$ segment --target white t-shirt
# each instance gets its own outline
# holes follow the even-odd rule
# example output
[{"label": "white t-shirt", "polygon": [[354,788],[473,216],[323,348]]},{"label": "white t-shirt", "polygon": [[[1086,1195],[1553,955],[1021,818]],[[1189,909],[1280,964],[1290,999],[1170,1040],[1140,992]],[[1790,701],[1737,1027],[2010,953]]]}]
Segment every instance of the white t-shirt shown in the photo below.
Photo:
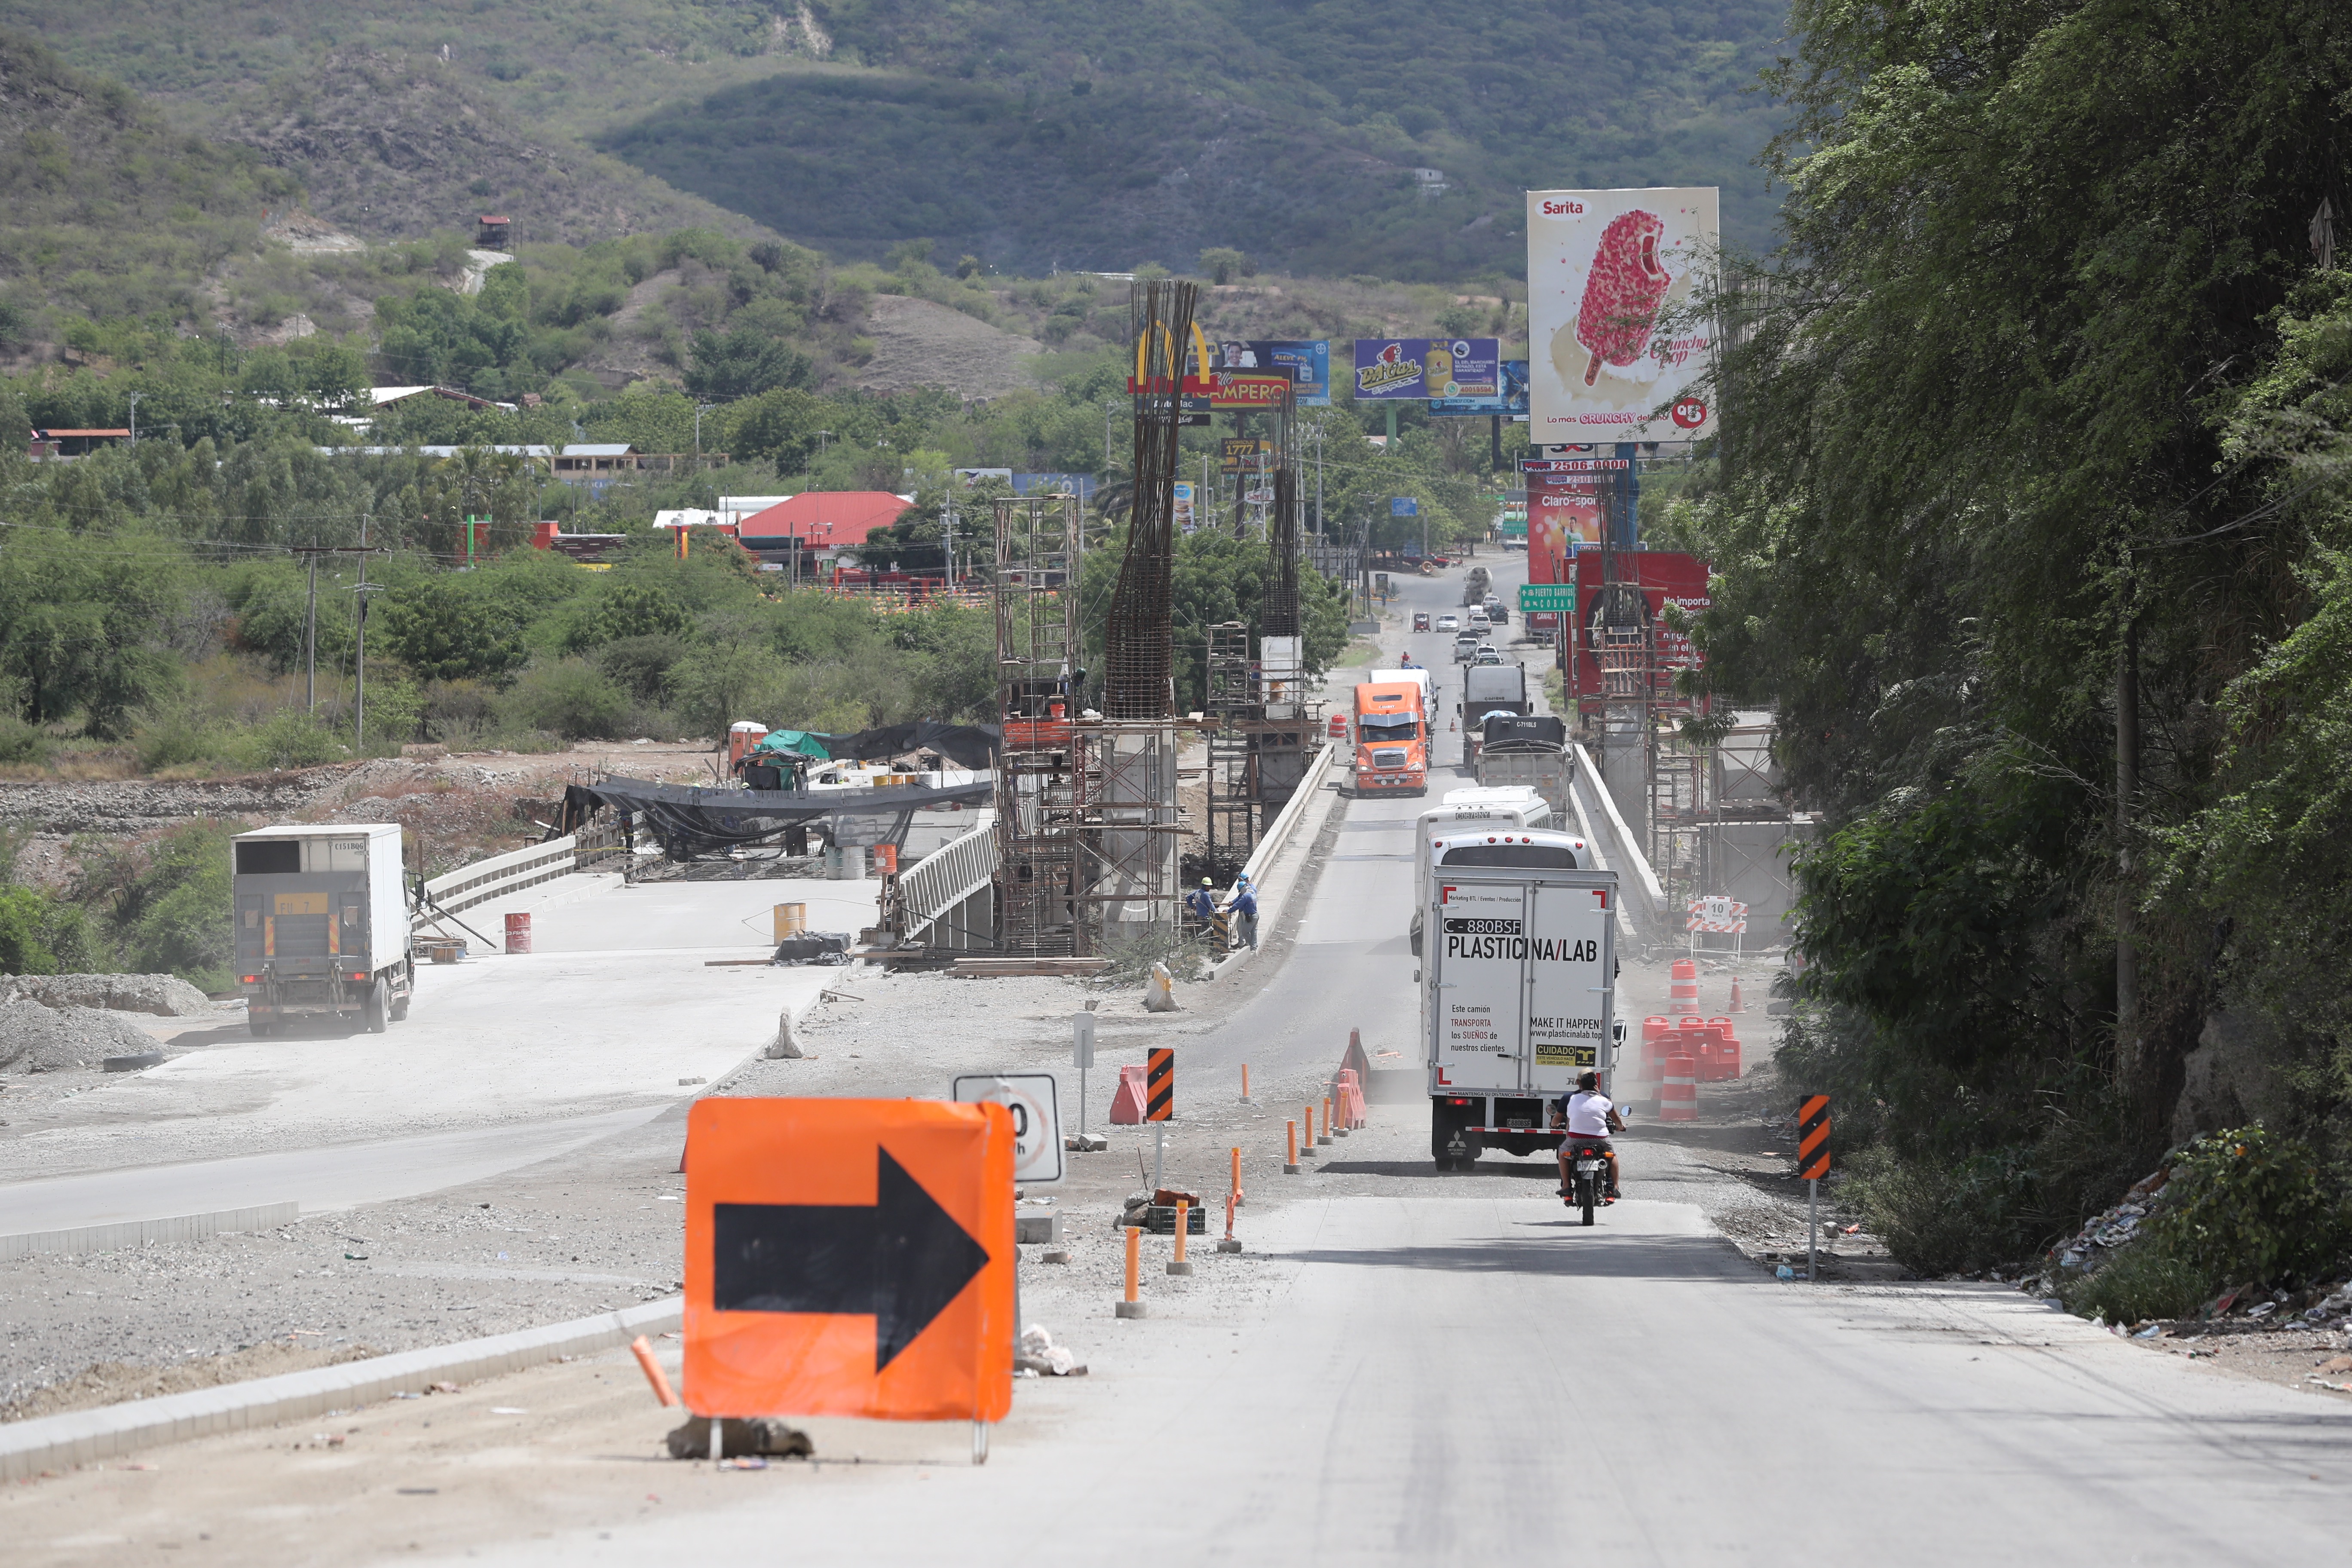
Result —
[{"label": "white t-shirt", "polygon": [[1604,1138],[1609,1135],[1607,1118],[1613,1108],[1612,1103],[1604,1094],[1580,1090],[1569,1099],[1567,1111],[1568,1132],[1572,1136]]}]

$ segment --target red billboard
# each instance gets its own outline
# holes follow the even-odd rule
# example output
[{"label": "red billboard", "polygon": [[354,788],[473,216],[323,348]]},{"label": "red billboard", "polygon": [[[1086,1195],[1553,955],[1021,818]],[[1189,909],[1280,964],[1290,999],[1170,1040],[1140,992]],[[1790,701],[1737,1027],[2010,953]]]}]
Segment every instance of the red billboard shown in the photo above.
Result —
[{"label": "red billboard", "polygon": [[[1652,701],[1674,701],[1673,679],[1681,669],[1697,668],[1704,660],[1687,636],[1667,626],[1664,611],[1670,604],[1694,616],[1710,606],[1706,562],[1685,553],[1652,551],[1613,552],[1618,582],[1636,584],[1642,593],[1655,656],[1651,667]],[[1604,602],[1601,552],[1596,549],[1582,552],[1575,560],[1577,620],[1569,651],[1568,686],[1580,713],[1596,710],[1602,705],[1602,668],[1597,650],[1601,641],[1599,623]]]}]

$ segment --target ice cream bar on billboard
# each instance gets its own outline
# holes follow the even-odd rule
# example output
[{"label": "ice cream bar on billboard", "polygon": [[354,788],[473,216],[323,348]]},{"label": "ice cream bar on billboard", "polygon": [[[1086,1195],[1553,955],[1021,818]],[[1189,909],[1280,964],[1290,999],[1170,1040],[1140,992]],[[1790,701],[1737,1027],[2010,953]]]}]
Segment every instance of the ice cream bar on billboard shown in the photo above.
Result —
[{"label": "ice cream bar on billboard", "polygon": [[1719,245],[1719,193],[1711,187],[1528,192],[1529,435],[1534,444],[1555,447],[1609,441],[1688,441],[1714,434],[1707,381],[1714,367],[1715,325],[1702,311],[1710,294]]}]

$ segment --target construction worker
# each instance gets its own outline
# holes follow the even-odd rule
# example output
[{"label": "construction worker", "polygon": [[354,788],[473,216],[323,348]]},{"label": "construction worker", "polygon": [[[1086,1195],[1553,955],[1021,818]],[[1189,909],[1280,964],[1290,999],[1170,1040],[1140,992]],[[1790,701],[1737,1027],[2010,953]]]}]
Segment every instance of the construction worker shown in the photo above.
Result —
[{"label": "construction worker", "polygon": [[1199,922],[1201,934],[1204,937],[1213,936],[1215,900],[1213,879],[1204,876],[1197,889],[1188,894],[1185,900],[1187,909]]},{"label": "construction worker", "polygon": [[1254,889],[1246,874],[1238,878],[1227,909],[1234,915],[1236,934],[1245,939],[1248,946],[1255,951],[1257,946],[1258,908]]}]

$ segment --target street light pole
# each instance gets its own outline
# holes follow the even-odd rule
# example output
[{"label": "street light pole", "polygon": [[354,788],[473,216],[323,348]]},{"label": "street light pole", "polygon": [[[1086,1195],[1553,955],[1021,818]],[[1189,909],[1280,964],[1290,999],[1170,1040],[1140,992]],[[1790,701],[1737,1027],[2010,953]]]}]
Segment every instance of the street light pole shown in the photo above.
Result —
[{"label": "street light pole", "polygon": [[128,395],[130,418],[129,423],[129,443],[134,449],[138,441],[138,433],[136,422],[136,412],[138,404],[143,395],[136,391]]}]

